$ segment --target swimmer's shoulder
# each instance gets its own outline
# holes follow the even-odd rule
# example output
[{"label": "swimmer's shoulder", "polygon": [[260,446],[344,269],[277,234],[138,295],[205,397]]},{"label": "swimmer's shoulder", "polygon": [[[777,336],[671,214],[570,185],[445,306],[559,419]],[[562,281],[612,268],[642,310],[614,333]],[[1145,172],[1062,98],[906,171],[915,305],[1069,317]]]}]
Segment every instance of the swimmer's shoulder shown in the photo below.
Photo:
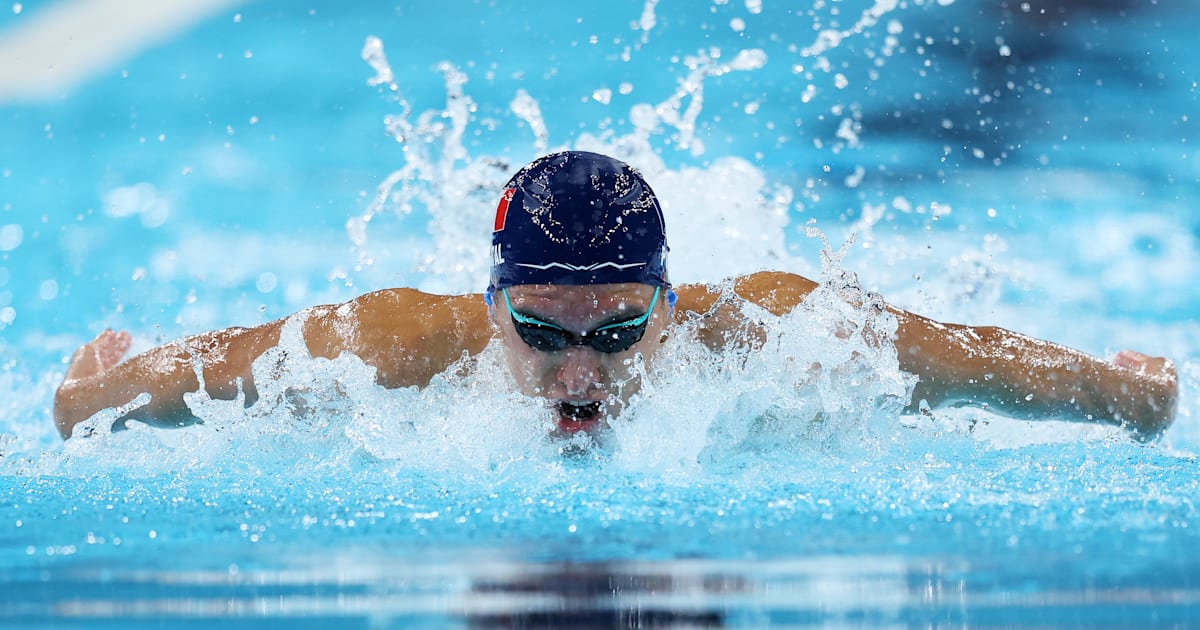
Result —
[{"label": "swimmer's shoulder", "polygon": [[726,282],[711,284],[689,284],[679,286],[676,290],[678,297],[677,310],[683,313],[707,313],[721,297],[725,287],[731,284],[738,296],[763,308],[776,315],[780,315],[792,311],[818,284],[802,275],[779,271],[760,271],[736,277]]},{"label": "swimmer's shoulder", "polygon": [[436,294],[405,287],[396,287],[377,290],[361,295],[343,303],[317,306],[307,309],[311,316],[323,317],[334,315],[345,318],[354,317],[362,320],[382,318],[388,319],[414,317],[425,319],[430,315],[453,312],[463,316],[473,317],[486,316],[487,307],[481,294]]}]

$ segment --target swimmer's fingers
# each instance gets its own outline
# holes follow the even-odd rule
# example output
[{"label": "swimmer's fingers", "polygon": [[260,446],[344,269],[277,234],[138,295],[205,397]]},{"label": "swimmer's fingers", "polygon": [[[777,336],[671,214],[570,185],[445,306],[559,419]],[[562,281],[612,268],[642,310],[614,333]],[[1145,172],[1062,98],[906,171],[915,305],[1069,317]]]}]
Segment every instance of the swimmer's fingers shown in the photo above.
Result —
[{"label": "swimmer's fingers", "polygon": [[1163,357],[1154,357],[1131,350],[1121,350],[1114,358],[1112,362],[1116,366],[1134,371],[1141,374],[1157,377],[1172,381],[1177,378],[1176,369],[1172,361]]},{"label": "swimmer's fingers", "polygon": [[1178,384],[1176,368],[1170,360],[1163,357],[1154,357],[1130,350],[1122,350],[1111,360],[1114,366],[1132,372],[1133,376],[1121,383],[1120,388],[1128,406],[1122,412],[1122,417],[1127,418],[1144,436],[1151,437],[1158,435],[1170,425],[1176,413],[1178,401]]},{"label": "swimmer's fingers", "polygon": [[108,329],[102,332],[92,341],[79,348],[73,356],[65,377],[66,381],[85,378],[105,372],[119,363],[132,344],[132,336],[127,332]]}]

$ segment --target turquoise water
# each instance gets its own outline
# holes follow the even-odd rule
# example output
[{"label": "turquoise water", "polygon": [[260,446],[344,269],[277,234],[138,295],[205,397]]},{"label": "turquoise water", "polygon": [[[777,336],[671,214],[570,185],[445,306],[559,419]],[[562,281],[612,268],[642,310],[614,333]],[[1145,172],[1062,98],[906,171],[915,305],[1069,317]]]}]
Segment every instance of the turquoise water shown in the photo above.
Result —
[{"label": "turquoise water", "polygon": [[[540,626],[1194,626],[1200,600],[1198,423],[1200,166],[1194,147],[1200,61],[1189,49],[1200,18],[1186,8],[1137,1],[986,6],[963,2],[731,2],[496,7],[467,1],[412,7],[263,2],[232,6],[40,100],[0,93],[0,626],[30,627],[249,626],[445,627]],[[1116,429],[1056,421],[1021,423],[965,407],[917,417],[898,412],[905,385],[892,349],[849,348],[828,335],[837,322],[869,316],[818,298],[805,311],[769,324],[772,352],[748,359],[706,357],[678,334],[648,396],[602,445],[553,443],[535,403],[513,395],[491,350],[472,377],[441,379],[425,390],[382,391],[352,356],[326,363],[293,356],[275,381],[277,402],[245,410],[215,401],[193,400],[207,424],[179,431],[133,430],[63,443],[52,427],[50,403],[71,351],[107,326],[131,330],[138,350],[193,332],[266,321],[389,285],[476,292],[485,285],[487,229],[497,186],[537,153],[564,147],[604,149],[642,168],[665,203],[675,282],[711,281],[765,267],[821,277],[819,230],[842,256],[836,265],[896,305],[947,321],[1000,325],[1107,357],[1126,347],[1175,359],[1183,390],[1176,424],[1155,444],[1138,444]],[[0,43],[52,7],[0,6]],[[795,368],[805,358],[827,366],[816,378]],[[363,61],[368,37],[378,37],[383,52]]]}]

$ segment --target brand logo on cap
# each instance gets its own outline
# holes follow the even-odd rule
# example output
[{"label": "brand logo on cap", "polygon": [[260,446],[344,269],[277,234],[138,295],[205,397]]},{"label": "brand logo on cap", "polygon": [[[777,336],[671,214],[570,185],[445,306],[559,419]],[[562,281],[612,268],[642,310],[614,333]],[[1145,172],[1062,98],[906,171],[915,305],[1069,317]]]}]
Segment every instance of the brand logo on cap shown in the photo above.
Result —
[{"label": "brand logo on cap", "polygon": [[494,224],[494,232],[498,232],[504,230],[509,205],[515,194],[516,188],[510,188],[505,190],[497,207]]}]

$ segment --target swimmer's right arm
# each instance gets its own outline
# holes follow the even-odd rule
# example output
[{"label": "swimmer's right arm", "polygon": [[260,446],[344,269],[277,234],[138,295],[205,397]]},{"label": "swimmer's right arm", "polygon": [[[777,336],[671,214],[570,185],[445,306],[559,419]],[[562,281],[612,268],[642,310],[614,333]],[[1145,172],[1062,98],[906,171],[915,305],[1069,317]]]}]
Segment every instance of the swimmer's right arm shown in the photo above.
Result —
[{"label": "swimmer's right arm", "polygon": [[[250,366],[267,350],[277,345],[285,319],[250,328],[232,328],[180,339],[119,362],[131,343],[127,333],[106,331],[75,353],[56,395],[54,414],[57,428],[64,438],[71,436],[74,426],[101,410],[126,406],[145,393],[150,402],[121,416],[121,420],[133,419],[161,426],[179,426],[197,421],[184,401],[184,394],[199,390],[195,365],[200,363],[207,393],[215,399],[232,400],[237,396],[239,378],[247,407],[259,398]],[[348,351],[377,369],[377,382],[386,387],[422,386],[464,354],[479,353],[493,334],[480,296],[436,296],[409,289],[377,291],[338,306],[317,307],[301,313],[305,343],[314,357],[333,358]]]},{"label": "swimmer's right arm", "polygon": [[234,400],[240,377],[248,404],[258,397],[249,368],[254,358],[278,342],[279,321],[254,328],[233,328],[180,339],[144,352],[123,362],[119,362],[131,343],[128,333],[107,330],[75,353],[62,383],[56,393],[54,410],[55,422],[62,437],[70,437],[75,425],[102,410],[130,406],[142,395],[149,394],[149,402],[122,415],[121,420],[135,419],[157,425],[176,426],[192,423],[196,420],[184,402],[183,395],[200,389],[193,363],[199,360],[206,382],[206,391],[215,399]]}]

